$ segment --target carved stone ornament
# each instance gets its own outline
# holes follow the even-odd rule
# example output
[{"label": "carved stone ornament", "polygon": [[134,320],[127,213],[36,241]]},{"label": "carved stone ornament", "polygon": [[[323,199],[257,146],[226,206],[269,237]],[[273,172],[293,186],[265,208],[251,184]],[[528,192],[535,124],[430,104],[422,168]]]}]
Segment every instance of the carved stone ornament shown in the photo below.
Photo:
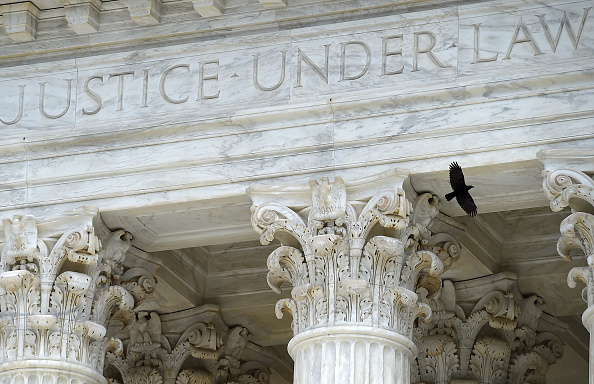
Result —
[{"label": "carved stone ornament", "polygon": [[[442,285],[438,277],[459,255],[459,246],[454,237],[446,233],[433,233],[429,228],[438,211],[438,198],[428,193],[419,196],[413,205],[406,198],[402,186],[408,172],[397,170],[346,184],[340,177],[310,182],[309,191],[301,187],[251,187],[248,191],[252,200],[252,226],[259,233],[262,244],[269,244],[276,236],[283,244],[268,256],[268,285],[279,294],[284,283],[292,286],[291,297],[282,299],[276,305],[276,316],[281,318],[284,312],[291,313],[294,337],[289,344],[289,351],[295,360],[295,383],[330,383],[349,382],[349,363],[343,361],[337,370],[344,376],[328,375],[323,368],[319,370],[300,367],[303,362],[321,360],[324,367],[337,364],[332,356],[351,354],[356,343],[369,346],[357,358],[367,361],[378,353],[384,356],[394,356],[394,360],[383,360],[385,371],[405,369],[414,348],[411,339],[413,326],[417,317],[429,318],[431,310],[428,305],[419,301],[416,291],[422,285],[433,293]],[[387,373],[385,377],[367,380],[390,383],[395,377]],[[385,340],[378,351],[374,351],[376,340]],[[319,355],[318,350],[333,351]],[[354,377],[360,374],[355,368]]]},{"label": "carved stone ornament", "polygon": [[[290,234],[299,246],[282,245],[268,257],[268,284],[275,292],[281,293],[281,284],[290,283],[293,287],[290,298],[280,300],[276,307],[279,319],[285,310],[293,315],[292,326],[295,334],[315,327],[350,323],[372,326],[395,331],[403,335],[410,335],[415,317],[430,315],[430,309],[424,304],[418,302],[416,291],[420,280],[426,276],[427,285],[458,257],[459,245],[453,237],[445,233],[433,234],[427,227],[437,212],[438,199],[430,194],[421,195],[415,202],[414,213],[411,221],[412,204],[405,198],[403,189],[397,186],[387,187],[365,200],[347,201],[347,186],[339,176],[331,184],[327,178],[310,182],[312,194],[307,222],[294,209],[271,202],[252,206],[252,223],[255,230],[261,234],[261,242],[268,245],[280,231]],[[376,224],[387,229],[380,236]]]},{"label": "carved stone ornament", "polygon": [[106,382],[102,375],[105,351],[118,348],[118,341],[105,337],[107,322],[117,313],[130,312],[134,305],[134,300],[131,294],[121,286],[116,285],[123,272],[121,263],[130,244],[131,235],[123,231],[115,231],[106,240],[104,249],[94,232],[92,221],[97,213],[96,209],[85,207],[55,219],[40,222],[31,216],[3,220],[4,239],[1,245],[0,268],[0,383],[13,382],[15,375],[23,375],[23,381],[36,380],[43,382],[44,372],[67,372],[58,375],[58,382],[69,383],[76,379],[86,383]]},{"label": "carved stone ornament", "polygon": [[[583,292],[583,297],[588,303],[590,309],[594,303],[594,280],[593,276],[594,260],[594,214],[594,179],[581,170],[563,168],[551,170],[547,168],[547,163],[557,155],[556,151],[539,152],[539,158],[545,165],[543,186],[546,196],[550,199],[552,211],[559,211],[568,206],[571,206],[572,213],[562,221],[560,228],[561,236],[557,244],[557,249],[560,256],[567,261],[571,260],[572,251],[581,251],[588,261],[588,267],[577,267],[572,269],[568,276],[568,283],[569,287],[575,287],[578,280],[582,281],[587,285]],[[594,172],[594,155],[590,155],[580,159],[584,163],[581,168],[587,168]],[[583,151],[577,151],[580,155]]]},{"label": "carved stone ornament", "polygon": [[[412,366],[412,383],[423,384],[452,383],[516,384],[529,383],[535,384],[546,383],[546,373],[550,365],[556,362],[563,355],[563,344],[560,338],[550,330],[557,328],[558,333],[565,331],[559,321],[543,313],[544,304],[540,297],[532,296],[525,298],[516,292],[494,290],[478,299],[475,306],[468,314],[456,303],[456,291],[452,282],[446,280],[442,289],[433,299],[424,299],[431,307],[433,311],[432,321],[415,328],[414,337],[419,350],[417,357]],[[493,276],[483,280],[493,280]],[[541,322],[546,326],[540,327]]]},{"label": "carved stone ornament", "polygon": [[[583,299],[589,304],[582,317],[582,322],[591,334],[590,343],[590,351],[594,350],[594,294],[594,179],[590,176],[594,171],[594,150],[579,150],[571,151],[550,150],[539,152],[538,158],[545,165],[543,187],[553,211],[559,211],[570,205],[572,213],[562,221],[560,228],[561,236],[557,244],[557,249],[560,256],[567,261],[571,260],[573,251],[581,252],[586,257],[588,266],[572,268],[568,275],[567,282],[570,287],[575,288],[577,281],[582,281],[586,286],[582,292]],[[591,351],[589,362],[589,383],[594,384],[594,359]]]},{"label": "carved stone ornament", "polygon": [[[238,383],[269,384],[270,372],[268,368],[271,358],[261,358],[267,354],[265,349],[249,343],[249,333],[246,328],[239,326],[229,329],[218,314],[218,306],[206,305],[192,310],[190,315],[175,317],[190,319],[191,325],[183,331],[179,331],[179,324],[170,324],[181,320],[171,319],[166,315],[161,318],[157,312],[138,311],[130,327],[125,328],[122,336],[124,348],[107,354],[107,367],[105,374],[111,382],[125,384],[158,384],[195,384]],[[163,335],[163,327],[176,329],[167,329],[167,334],[176,334],[176,346],[172,348],[168,338]],[[113,366],[116,370],[110,370],[108,366]]]}]

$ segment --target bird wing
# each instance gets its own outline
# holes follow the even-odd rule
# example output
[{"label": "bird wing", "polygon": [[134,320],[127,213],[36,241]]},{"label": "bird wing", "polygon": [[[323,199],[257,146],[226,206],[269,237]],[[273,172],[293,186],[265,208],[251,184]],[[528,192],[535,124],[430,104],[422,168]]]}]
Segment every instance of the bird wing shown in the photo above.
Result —
[{"label": "bird wing", "polygon": [[450,178],[450,183],[453,190],[457,190],[458,189],[462,186],[466,186],[462,169],[458,164],[457,162],[454,162],[450,164],[450,172],[449,170]]},{"label": "bird wing", "polygon": [[477,212],[477,208],[474,202],[474,201],[468,192],[463,192],[456,196],[457,201],[462,208],[468,215],[472,217],[476,216]]}]

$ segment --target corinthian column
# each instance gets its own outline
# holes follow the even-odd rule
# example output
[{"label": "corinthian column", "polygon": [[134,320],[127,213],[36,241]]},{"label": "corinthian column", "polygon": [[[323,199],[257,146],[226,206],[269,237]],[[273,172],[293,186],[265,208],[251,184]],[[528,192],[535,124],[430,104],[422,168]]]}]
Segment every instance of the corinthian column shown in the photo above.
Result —
[{"label": "corinthian column", "polygon": [[421,284],[434,294],[441,284],[437,277],[458,257],[458,245],[454,237],[445,233],[433,234],[430,230],[434,216],[438,215],[437,198],[429,194],[418,196],[412,216],[413,206],[405,197],[402,185],[408,172],[396,171],[346,183],[338,176],[332,182],[327,178],[310,182],[309,186],[281,187],[252,187],[247,191],[252,199],[252,226],[261,236],[261,242],[266,245],[276,238],[283,244],[270,255],[267,262],[269,286],[278,294],[285,283],[292,286],[291,297],[282,299],[276,305],[276,316],[281,318],[284,312],[291,313],[294,335],[287,348],[295,363],[294,384],[367,383],[410,383],[410,361],[417,353],[412,337],[413,324],[418,317],[429,318],[432,309],[419,301],[416,291]]},{"label": "corinthian column", "polygon": [[98,211],[87,207],[51,220],[37,220],[30,216],[2,220],[4,236],[1,240],[0,269],[0,384],[26,383],[105,384],[106,380],[102,375],[105,352],[111,350],[116,352],[121,349],[121,341],[105,337],[107,323],[114,313],[130,311],[134,304],[133,296],[121,286],[113,284],[123,276],[121,263],[130,244],[131,235],[123,231],[114,232],[105,241],[105,249],[95,234],[92,222]]},{"label": "corinthian column", "polygon": [[550,201],[550,206],[553,211],[558,212],[569,206],[572,213],[562,221],[560,228],[561,236],[557,244],[557,249],[560,256],[567,260],[571,260],[570,253],[575,250],[580,251],[586,256],[588,266],[572,268],[569,273],[567,282],[570,287],[575,287],[578,280],[586,284],[581,296],[587,301],[588,307],[582,317],[582,322],[590,333],[589,364],[589,383],[594,384],[594,214],[594,181],[591,176],[594,171],[594,150],[546,150],[538,153],[538,158],[545,165],[543,187],[546,195]]}]

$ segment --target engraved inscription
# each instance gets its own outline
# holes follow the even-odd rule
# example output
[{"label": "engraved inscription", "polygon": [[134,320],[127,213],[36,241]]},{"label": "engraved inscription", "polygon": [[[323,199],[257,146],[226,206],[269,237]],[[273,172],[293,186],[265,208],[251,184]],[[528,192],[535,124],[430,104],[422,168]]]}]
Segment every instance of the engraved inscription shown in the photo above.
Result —
[{"label": "engraved inscription", "polygon": [[77,117],[77,121],[97,122],[104,118],[135,115],[135,109],[143,108],[144,113],[157,113],[163,116],[177,108],[198,113],[216,108],[229,108],[232,102],[245,107],[262,100],[284,102],[289,99],[354,91],[362,87],[399,87],[406,82],[441,79],[485,69],[494,70],[541,63],[566,61],[591,56],[594,43],[591,7],[572,3],[565,9],[554,7],[473,16],[462,20],[452,19],[412,27],[406,23],[381,30],[353,31],[349,34],[320,36],[296,37],[270,45],[263,44],[250,48],[242,46],[231,52],[198,52],[180,57],[163,57],[151,64],[140,62],[112,68],[98,69],[92,64],[76,68],[77,75],[45,75],[8,80],[0,85],[4,92],[0,96],[0,126],[38,127],[40,118],[46,122]]},{"label": "engraved inscription", "polygon": [[497,53],[493,56],[486,58],[481,58],[480,53],[479,42],[480,44],[480,27],[482,23],[476,23],[478,24],[473,24],[474,28],[474,57],[472,63],[473,64],[481,62],[485,62],[496,61],[499,55],[499,53]]},{"label": "engraved inscription", "polygon": [[[412,72],[419,71],[418,64],[418,60],[419,54],[426,54],[434,65],[440,68],[447,68],[448,66],[440,62],[436,55],[431,51],[435,47],[436,41],[436,36],[431,32],[424,31],[426,32],[418,32],[414,33],[413,63],[412,68]],[[429,42],[427,46],[423,48],[420,48],[420,44],[421,36],[426,36]]]},{"label": "engraved inscription", "polygon": [[541,23],[543,30],[553,52],[555,53],[560,40],[562,31],[564,27],[575,49],[577,50],[579,41],[581,37],[587,16],[591,8],[591,7],[587,8],[584,8],[584,12],[582,18],[578,31],[577,36],[575,35],[571,24],[569,20],[566,12],[564,12],[556,37],[553,39],[547,22],[545,14],[536,15]]},{"label": "engraved inscription", "polygon": [[125,72],[109,74],[108,80],[112,78],[116,77],[119,79],[118,86],[118,104],[117,111],[122,111],[123,109],[123,103],[124,81],[124,76],[127,75],[134,75],[134,71],[127,71]]},{"label": "engraved inscription", "polygon": [[[355,80],[360,78],[367,73],[371,63],[371,51],[368,45],[361,41],[349,41],[351,42],[341,43],[340,69],[340,77],[339,81],[350,80]],[[365,53],[365,64],[362,70],[358,74],[349,76],[345,74],[346,48],[348,46],[358,46],[362,47]]]},{"label": "engraved inscription", "polygon": [[182,99],[173,99],[166,94],[165,87],[165,81],[168,75],[174,70],[178,68],[184,68],[188,73],[190,70],[189,65],[185,64],[176,65],[171,67],[166,70],[161,77],[159,88],[160,93],[163,99],[170,103],[175,104],[180,104],[185,102],[189,99],[189,95]]},{"label": "engraved inscription", "polygon": [[[519,43],[529,43],[532,47],[534,51],[535,56],[543,54],[535,40],[532,34],[526,25],[522,17],[520,16],[518,24],[515,30],[508,49],[506,54],[503,59],[505,60],[510,58],[511,53],[514,46]],[[524,37],[519,37],[520,29],[522,32]]]},{"label": "engraved inscription", "polygon": [[82,108],[83,115],[93,115],[97,113],[101,110],[102,106],[102,99],[100,95],[93,91],[89,87],[89,83],[93,80],[100,80],[103,84],[103,76],[94,76],[87,78],[84,85],[84,89],[88,96],[94,100],[97,103],[95,109],[88,109],[85,107]]},{"label": "engraved inscription", "polygon": [[402,47],[398,50],[390,50],[389,45],[391,41],[395,40],[399,40],[402,45],[403,37],[402,33],[397,35],[382,37],[382,67],[381,74],[382,76],[399,74],[403,73],[404,65],[402,65],[399,69],[395,70],[388,70],[388,65],[387,60],[389,56],[398,56],[402,57]]},{"label": "engraved inscription", "polygon": [[53,115],[46,112],[44,107],[45,97],[45,86],[46,82],[40,82],[39,105],[39,109],[42,115],[47,118],[54,119],[58,119],[65,115],[70,108],[71,98],[72,79],[67,79],[67,84],[68,82],[67,88],[66,105],[63,111],[57,115]]},{"label": "engraved inscription", "polygon": [[215,60],[211,60],[199,63],[199,85],[198,96],[197,101],[201,99],[214,99],[219,97],[221,91],[218,91],[214,94],[206,95],[204,91],[204,87],[205,81],[210,80],[218,81],[218,72],[216,74],[212,75],[205,76],[205,71],[206,66],[211,66],[216,64],[218,71],[219,59]]},{"label": "engraved inscription", "polygon": [[16,118],[10,121],[5,121],[0,118],[0,122],[1,122],[6,125],[11,125],[15,124],[19,122],[23,115],[24,107],[24,90],[26,85],[19,85],[19,102],[18,113]]},{"label": "engraved inscription", "polygon": [[259,58],[260,54],[253,55],[254,58],[253,63],[253,83],[256,88],[262,91],[272,91],[278,89],[283,83],[285,79],[286,65],[286,56],[287,50],[280,51],[282,55],[281,64],[281,72],[279,81],[273,86],[269,87],[263,86],[260,82],[258,77],[259,63]]},{"label": "engraved inscription", "polygon": [[326,44],[328,45],[324,45],[325,49],[325,62],[323,70],[316,64],[300,49],[298,49],[297,72],[297,76],[296,87],[302,87],[301,81],[302,75],[302,62],[307,63],[310,68],[328,85],[329,56],[330,44]]}]

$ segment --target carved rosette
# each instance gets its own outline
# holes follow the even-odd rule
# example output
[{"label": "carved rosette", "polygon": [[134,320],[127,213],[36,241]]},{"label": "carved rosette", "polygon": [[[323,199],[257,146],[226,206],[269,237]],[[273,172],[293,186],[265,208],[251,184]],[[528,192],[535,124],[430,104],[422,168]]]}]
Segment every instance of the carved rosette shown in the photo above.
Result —
[{"label": "carved rosette", "polygon": [[268,245],[280,231],[289,234],[299,246],[283,245],[270,254],[268,261],[268,284],[275,292],[280,293],[282,283],[292,284],[291,298],[281,299],[276,305],[277,316],[282,318],[283,312],[290,312],[293,317],[292,327],[295,335],[312,328],[347,324],[362,325],[394,331],[410,337],[414,320],[420,316],[428,317],[431,311],[425,304],[419,303],[416,291],[420,284],[441,285],[437,278],[458,256],[459,246],[454,238],[446,234],[432,234],[428,226],[437,213],[437,198],[429,194],[421,195],[415,203],[414,214],[411,218],[412,205],[405,197],[403,189],[396,187],[386,188],[361,204],[361,200],[347,202],[347,186],[339,176],[331,183],[327,178],[311,182],[311,204],[306,222],[294,209],[274,203],[266,203],[252,206],[252,227],[261,234],[261,242]]},{"label": "carved rosette", "polygon": [[[433,318],[429,324],[421,324],[415,330],[414,340],[420,348],[411,370],[411,382],[420,384],[455,383],[486,383],[491,384],[520,383],[546,383],[546,373],[550,365],[562,357],[564,344],[556,334],[550,331],[557,323],[546,320],[546,326],[539,328],[540,318],[544,316],[542,299],[536,296],[526,298],[516,297],[510,292],[494,290],[480,298],[467,316],[463,309],[456,304],[456,296],[453,284],[449,281],[444,281],[444,287],[436,297],[425,300],[433,309]],[[563,332],[563,328],[557,325],[558,331]]]},{"label": "carved rosette", "polygon": [[38,238],[38,221],[30,216],[3,220],[4,234],[0,257],[0,367],[0,383],[5,375],[8,380],[17,371],[21,374],[42,380],[44,370],[73,371],[72,377],[65,382],[86,377],[81,381],[87,383],[105,382],[102,374],[105,351],[118,344],[114,340],[105,338],[107,321],[118,311],[130,311],[134,304],[133,296],[123,288],[115,284],[122,271],[121,261],[130,244],[131,235],[123,231],[114,232],[105,242],[107,246],[103,250],[92,226],[92,220],[97,212],[86,208],[54,220],[57,228],[67,226],[67,230],[47,228],[53,223],[43,225],[45,237]]},{"label": "carved rosette", "polygon": [[[250,336],[246,328],[239,326],[229,329],[222,323],[217,310],[216,316],[207,318],[198,316],[193,325],[175,337],[176,343],[172,348],[168,338],[163,335],[161,317],[155,312],[148,313],[143,311],[138,312],[128,330],[129,338],[125,340],[125,353],[121,350],[107,353],[107,364],[117,368],[117,375],[108,372],[106,375],[111,382],[125,384],[168,384],[215,384],[219,383],[234,384],[269,384],[270,371],[267,367],[269,361],[251,360],[249,351],[249,340]],[[211,308],[207,308],[206,312],[213,314]],[[259,352],[256,356],[263,356]]]}]

